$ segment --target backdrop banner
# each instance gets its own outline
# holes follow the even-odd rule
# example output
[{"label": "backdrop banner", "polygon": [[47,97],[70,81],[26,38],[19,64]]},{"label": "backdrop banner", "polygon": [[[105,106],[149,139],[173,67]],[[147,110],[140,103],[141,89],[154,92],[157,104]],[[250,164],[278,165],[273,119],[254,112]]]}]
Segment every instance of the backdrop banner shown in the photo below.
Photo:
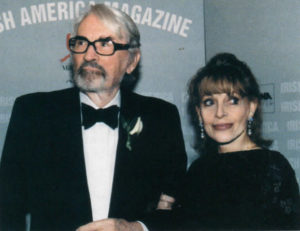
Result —
[{"label": "backdrop banner", "polygon": [[23,1],[0,0],[0,42],[1,58],[0,67],[1,71],[0,86],[0,151],[2,149],[13,103],[16,97],[28,93],[40,91],[51,91],[70,87],[71,63],[69,52],[66,43],[68,37],[72,31],[73,22],[80,12],[90,4],[102,3],[119,8],[130,15],[139,27],[141,35],[142,60],[139,66],[139,79],[135,91],[140,94],[158,97],[176,104],[180,112],[186,147],[189,157],[189,163],[196,157],[193,147],[192,129],[189,125],[186,111],[187,91],[187,82],[194,74],[198,68],[204,65],[204,27],[203,0],[154,0],[150,1],[140,0],[116,1],[87,1],[81,0],[59,1],[35,0]]}]

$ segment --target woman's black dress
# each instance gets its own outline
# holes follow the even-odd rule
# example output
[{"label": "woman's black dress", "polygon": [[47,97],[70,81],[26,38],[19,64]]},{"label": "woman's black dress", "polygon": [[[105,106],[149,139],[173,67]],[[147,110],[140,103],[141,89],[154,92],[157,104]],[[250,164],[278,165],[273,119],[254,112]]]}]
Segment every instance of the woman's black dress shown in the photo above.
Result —
[{"label": "woman's black dress", "polygon": [[201,157],[194,162],[189,169],[187,176],[178,200],[179,204],[172,217],[177,229],[182,230],[206,228],[236,228],[259,229],[297,229],[300,221],[299,212],[299,191],[294,171],[283,155],[278,152],[262,149],[257,150],[243,151],[219,154],[211,154]]}]

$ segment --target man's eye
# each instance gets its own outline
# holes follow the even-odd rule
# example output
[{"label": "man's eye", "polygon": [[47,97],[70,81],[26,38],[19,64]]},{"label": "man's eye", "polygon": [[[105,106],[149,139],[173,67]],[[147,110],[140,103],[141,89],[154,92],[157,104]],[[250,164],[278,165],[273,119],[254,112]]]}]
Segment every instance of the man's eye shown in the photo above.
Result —
[{"label": "man's eye", "polygon": [[101,44],[102,47],[104,47],[108,46],[108,42],[106,41],[102,41]]},{"label": "man's eye", "polygon": [[100,43],[102,47],[111,47],[112,45],[112,41],[110,40],[106,41],[101,41]]},{"label": "man's eye", "polygon": [[77,46],[84,46],[86,43],[86,41],[82,40],[77,40],[76,45]]}]

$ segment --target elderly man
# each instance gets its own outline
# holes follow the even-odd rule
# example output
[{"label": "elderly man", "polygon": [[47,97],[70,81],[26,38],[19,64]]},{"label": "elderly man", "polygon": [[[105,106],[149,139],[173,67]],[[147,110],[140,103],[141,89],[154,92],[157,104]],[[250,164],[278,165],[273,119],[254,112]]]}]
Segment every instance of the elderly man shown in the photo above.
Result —
[{"label": "elderly man", "polygon": [[[79,20],[75,27],[75,32],[68,44],[73,56],[74,73],[73,80],[75,87],[68,89],[46,93],[35,93],[20,97],[15,102],[4,146],[0,169],[0,230],[25,230],[25,214],[30,214],[31,219],[30,230],[74,230],[81,226],[80,230],[141,230],[145,215],[155,209],[162,194],[173,196],[185,171],[186,165],[186,157],[178,112],[175,106],[158,99],[138,95],[121,87],[123,81],[136,67],[140,59],[140,38],[138,29],[129,16],[117,9],[98,4],[90,8]],[[160,200],[159,206],[166,209],[169,205]]]}]

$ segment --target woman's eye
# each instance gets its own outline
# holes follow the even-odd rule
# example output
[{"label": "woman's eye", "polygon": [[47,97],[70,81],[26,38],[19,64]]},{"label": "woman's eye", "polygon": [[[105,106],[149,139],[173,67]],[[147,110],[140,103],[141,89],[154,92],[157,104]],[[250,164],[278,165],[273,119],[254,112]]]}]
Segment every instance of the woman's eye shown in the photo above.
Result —
[{"label": "woman's eye", "polygon": [[214,104],[213,100],[211,99],[207,99],[203,100],[202,104],[205,106],[210,106]]},{"label": "woman's eye", "polygon": [[237,97],[233,97],[235,96],[231,97],[230,98],[230,103],[233,104],[238,104],[240,99]]}]

